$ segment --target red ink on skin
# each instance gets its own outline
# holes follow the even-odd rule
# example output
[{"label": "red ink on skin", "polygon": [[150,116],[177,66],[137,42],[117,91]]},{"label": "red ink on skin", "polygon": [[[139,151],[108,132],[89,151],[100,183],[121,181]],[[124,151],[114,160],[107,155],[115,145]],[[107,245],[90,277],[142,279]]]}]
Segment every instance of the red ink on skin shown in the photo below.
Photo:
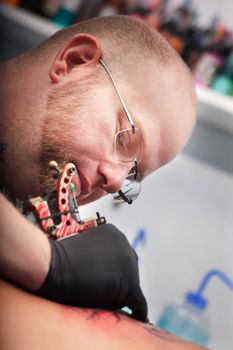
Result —
[{"label": "red ink on skin", "polygon": [[170,340],[168,336],[160,331],[149,325],[136,321],[125,315],[120,313],[121,312],[86,308],[82,308],[60,304],[59,306],[61,314],[61,323],[68,328],[75,329],[81,327],[83,334],[90,334],[94,337],[104,337],[105,341],[109,339],[114,342],[125,342],[129,344],[137,342],[137,340],[142,341],[142,340],[146,343],[151,341],[154,336],[164,340]]},{"label": "red ink on skin", "polygon": [[66,320],[69,319],[76,321],[86,321],[90,323],[93,321],[97,321],[99,322],[95,323],[95,327],[97,323],[100,327],[104,325],[105,329],[108,324],[111,329],[113,325],[115,325],[121,321],[132,321],[129,317],[122,314],[118,312],[106,310],[83,308],[81,308],[74,306],[60,304],[59,306],[61,311],[62,315]]}]

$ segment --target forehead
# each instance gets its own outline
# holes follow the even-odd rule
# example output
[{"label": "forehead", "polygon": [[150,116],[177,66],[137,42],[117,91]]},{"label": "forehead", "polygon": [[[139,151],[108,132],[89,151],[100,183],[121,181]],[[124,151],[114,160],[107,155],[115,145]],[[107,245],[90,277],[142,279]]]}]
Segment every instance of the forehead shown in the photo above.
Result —
[{"label": "forehead", "polygon": [[148,61],[148,64],[143,66],[135,71],[133,75],[130,71],[122,85],[122,93],[128,108],[136,125],[142,130],[144,141],[144,151],[142,161],[140,166],[142,175],[144,177],[169,161],[180,151],[190,134],[193,123],[193,118],[188,94],[185,95],[179,87],[179,81],[177,78],[177,74],[174,69],[169,72],[160,68],[153,61],[150,65]]}]

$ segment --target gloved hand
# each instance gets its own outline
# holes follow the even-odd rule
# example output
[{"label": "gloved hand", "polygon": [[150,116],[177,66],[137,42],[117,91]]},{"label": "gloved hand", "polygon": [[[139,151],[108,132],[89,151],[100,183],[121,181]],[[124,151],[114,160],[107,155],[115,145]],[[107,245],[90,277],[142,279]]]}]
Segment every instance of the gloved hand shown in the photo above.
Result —
[{"label": "gloved hand", "polygon": [[51,260],[49,273],[43,285],[36,293],[49,299],[66,304],[83,307],[103,308],[112,310],[121,308],[127,305],[132,311],[132,317],[139,320],[146,322],[147,318],[147,304],[139,285],[139,276],[136,253],[130,245],[123,233],[111,224],[105,224],[89,230],[83,233],[69,237],[59,241],[50,240],[51,248]]}]

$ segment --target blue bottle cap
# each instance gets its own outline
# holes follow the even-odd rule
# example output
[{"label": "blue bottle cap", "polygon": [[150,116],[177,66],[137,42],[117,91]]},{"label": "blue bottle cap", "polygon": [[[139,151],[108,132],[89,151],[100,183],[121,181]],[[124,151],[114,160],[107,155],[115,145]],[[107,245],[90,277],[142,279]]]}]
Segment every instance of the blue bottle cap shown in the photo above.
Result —
[{"label": "blue bottle cap", "polygon": [[199,310],[203,310],[207,307],[208,303],[208,300],[199,294],[192,292],[187,292],[185,295],[185,301],[195,307],[199,309]]}]

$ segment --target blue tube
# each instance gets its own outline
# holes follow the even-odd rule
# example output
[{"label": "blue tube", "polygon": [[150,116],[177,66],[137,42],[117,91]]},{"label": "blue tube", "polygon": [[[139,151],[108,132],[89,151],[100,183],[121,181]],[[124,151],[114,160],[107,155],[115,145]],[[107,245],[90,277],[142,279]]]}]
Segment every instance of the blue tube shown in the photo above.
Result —
[{"label": "blue tube", "polygon": [[142,228],[139,230],[138,230],[131,244],[131,245],[136,252],[138,246],[139,246],[140,243],[145,243],[146,239],[146,230]]},{"label": "blue tube", "polygon": [[196,293],[197,294],[199,295],[202,294],[208,283],[211,278],[215,276],[216,277],[220,278],[220,280],[226,284],[229,288],[233,290],[233,280],[232,280],[222,271],[217,269],[213,269],[208,272],[207,273],[204,277],[200,284],[198,289]]},{"label": "blue tube", "polygon": [[213,270],[208,271],[202,280],[196,292],[187,292],[185,295],[185,301],[199,309],[205,309],[208,303],[208,301],[203,295],[203,293],[209,281],[212,277],[217,277],[228,286],[232,291],[233,289],[233,280],[232,280],[222,271],[217,269],[213,269]]}]

